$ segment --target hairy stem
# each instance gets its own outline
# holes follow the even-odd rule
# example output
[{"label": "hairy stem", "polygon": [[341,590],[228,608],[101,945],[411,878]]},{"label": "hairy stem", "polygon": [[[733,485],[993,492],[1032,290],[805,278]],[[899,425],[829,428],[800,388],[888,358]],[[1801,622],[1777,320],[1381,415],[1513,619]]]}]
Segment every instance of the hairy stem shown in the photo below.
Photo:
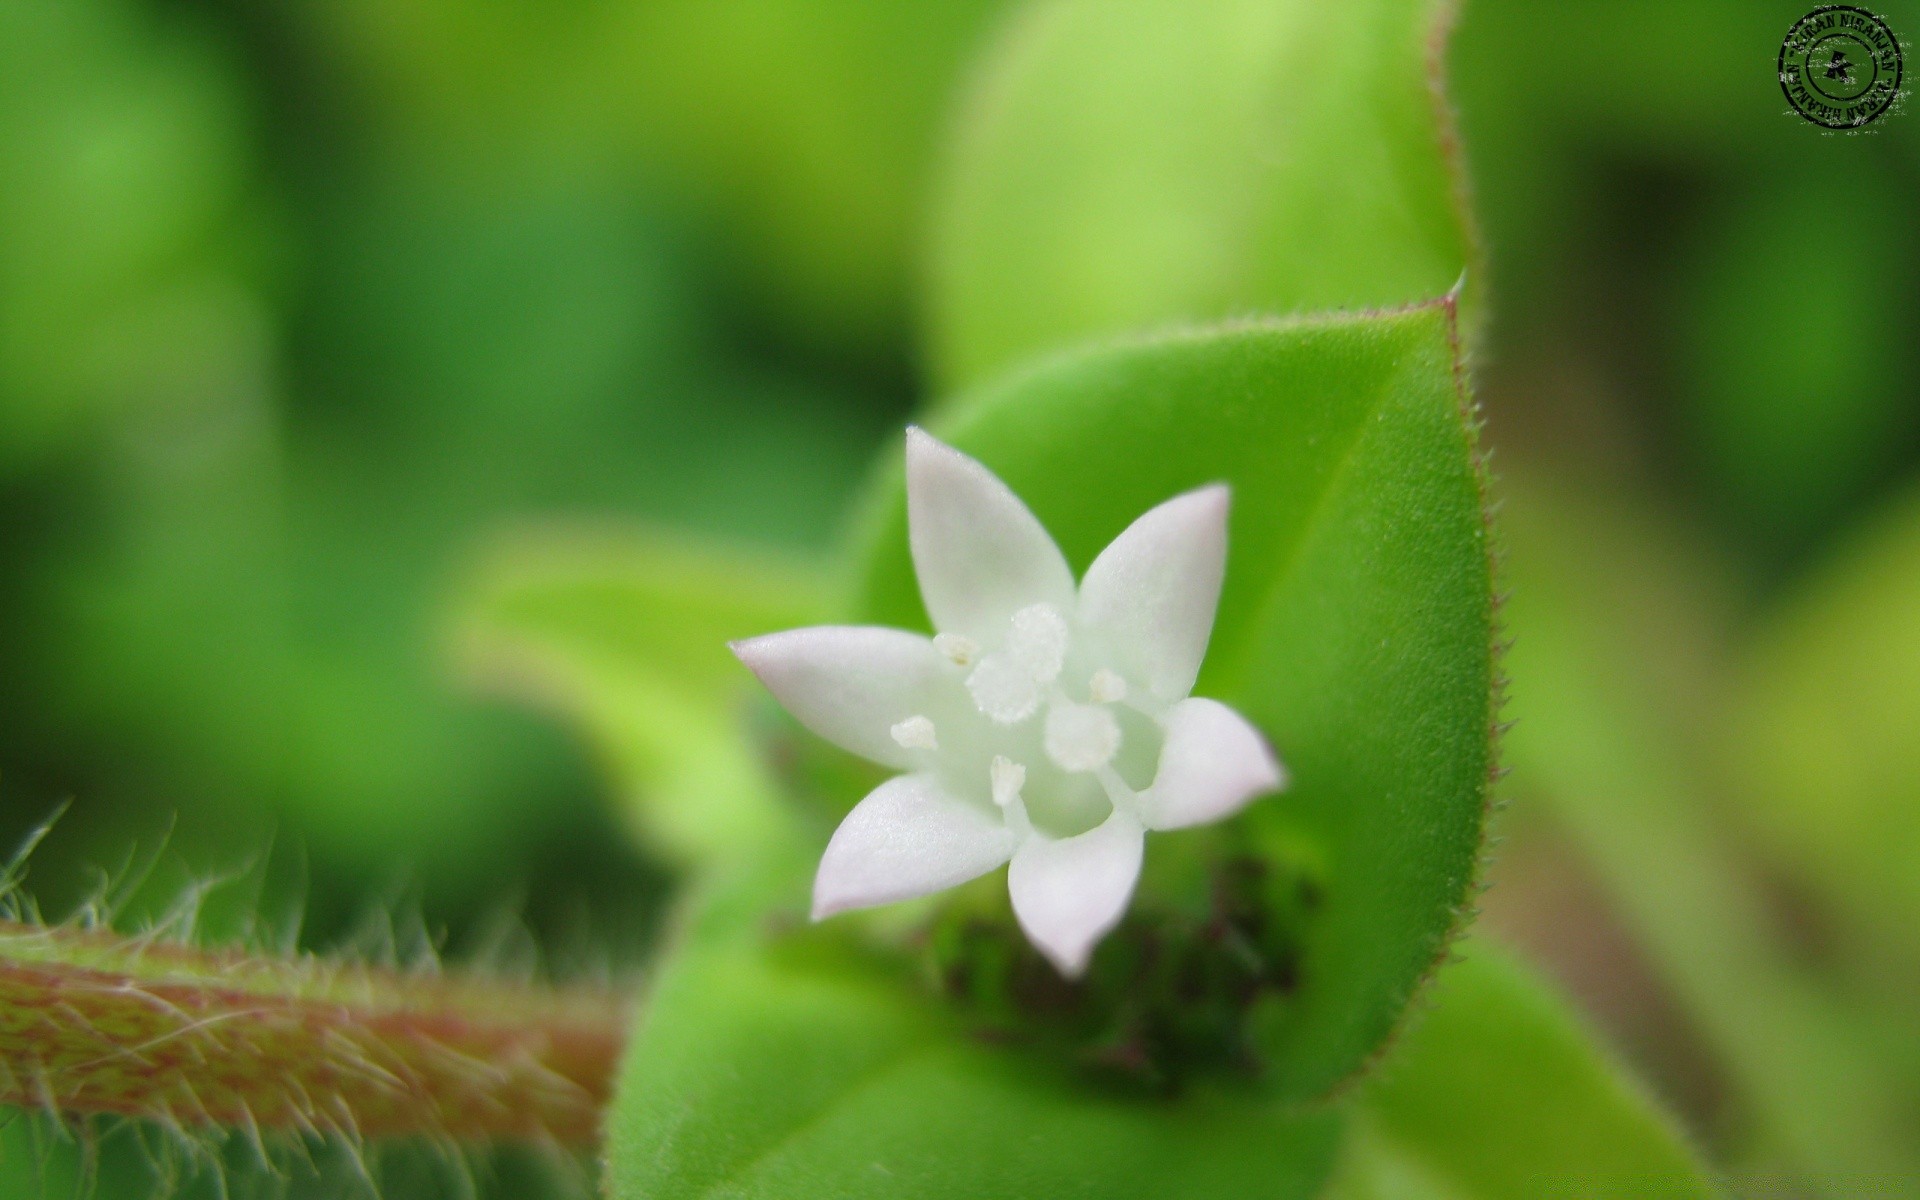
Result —
[{"label": "hairy stem", "polygon": [[407,1134],[456,1139],[521,1139],[580,1146],[594,1144],[625,1033],[626,1003],[617,995],[390,970],[311,958],[276,960],[210,951],[91,930],[0,921],[0,1102],[66,1114],[118,1114],[181,1124],[364,1138]]}]

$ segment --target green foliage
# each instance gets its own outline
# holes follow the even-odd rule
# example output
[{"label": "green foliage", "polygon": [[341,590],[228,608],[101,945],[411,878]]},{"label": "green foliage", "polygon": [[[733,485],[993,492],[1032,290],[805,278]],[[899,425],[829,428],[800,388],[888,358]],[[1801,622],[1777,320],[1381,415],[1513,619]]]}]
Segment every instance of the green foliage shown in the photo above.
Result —
[{"label": "green foliage", "polygon": [[1494,947],[1479,939],[1468,944],[1466,959],[1444,970],[1435,985],[1431,1009],[1415,1019],[1390,1058],[1358,1094],[1338,1180],[1328,1191],[1329,1200],[1535,1200],[1542,1197],[1705,1198],[1719,1194],[1683,1138],[1639,1086],[1601,1051],[1561,1002]]},{"label": "green foliage", "polygon": [[923,0],[906,6],[885,0],[760,0],[727,6],[722,17],[704,0],[667,0],[631,7],[607,50],[640,146],[663,161],[689,194],[719,213],[718,230],[740,260],[738,274],[785,327],[832,349],[870,354],[886,351],[906,323],[910,271],[932,159],[954,79],[1002,0]]},{"label": "green foliage", "polygon": [[[940,431],[995,470],[1029,503],[1078,570],[1136,515],[1172,494],[1219,479],[1234,487],[1228,573],[1208,660],[1196,691],[1235,704],[1267,732],[1294,774],[1292,790],[1242,817],[1319,874],[1324,903],[1306,931],[1300,990],[1266,1032],[1279,1094],[1297,1098],[1324,1094],[1381,1044],[1455,925],[1475,868],[1490,768],[1491,588],[1471,429],[1456,375],[1450,308],[1438,304],[1395,314],[1201,330],[1064,356],[965,401],[960,419]],[[877,509],[862,616],[877,623],[924,627],[913,579],[896,474]]]},{"label": "green foliage", "polygon": [[1270,1103],[1228,1094],[1193,1094],[1176,1101],[1103,1096],[1015,1052],[967,1036],[911,986],[817,944],[766,950],[722,940],[683,948],[659,979],[631,1042],[608,1132],[610,1191],[619,1200],[820,1196],[989,1198],[1157,1196],[1191,1198],[1257,1194],[1282,1200],[1313,1195],[1331,1162],[1338,1124],[1331,1114],[1289,1116]]},{"label": "green foliage", "polygon": [[1702,231],[1678,317],[1680,368],[1693,400],[1692,421],[1714,481],[1776,541],[1803,538],[1884,469],[1918,421],[1908,372],[1914,348],[1903,338],[1902,263],[1888,249],[1896,243],[1907,211],[1902,191],[1845,173],[1808,170],[1769,188],[1747,190],[1739,207]]},{"label": "green foliage", "polygon": [[1746,664],[1727,762],[1743,785],[1743,815],[1764,836],[1771,855],[1838,908],[1864,944],[1854,948],[1893,969],[1911,972],[1920,959],[1920,870],[1920,691],[1920,494],[1910,490],[1858,532],[1767,622]]},{"label": "green foliage", "polygon": [[708,274],[787,342],[841,357],[890,362],[900,357],[924,190],[954,79],[1002,0],[926,0],[907,6],[879,0],[749,0],[717,6],[697,0],[652,0],[644,4],[539,6],[420,0],[401,13],[376,0],[300,5],[302,26],[348,59],[354,84],[382,107],[412,155],[436,165],[508,158],[565,170],[592,163],[686,211],[698,241],[715,255]]},{"label": "green foliage", "polygon": [[[1037,1],[979,45],[1004,0],[654,0],[641,4],[349,0],[184,8],[151,0],[0,0],[0,601],[7,785],[36,803],[73,785],[108,814],[203,804],[248,849],[276,817],[324,863],[362,874],[401,859],[490,903],[551,837],[593,836],[577,767],[544,728],[449,698],[430,655],[463,543],[508,515],[591,508],[785,544],[823,544],[880,431],[904,420],[909,281],[925,275],[923,347],[954,420],[941,429],[1029,498],[1078,567],[1149,504],[1216,478],[1235,485],[1229,585],[1200,692],[1235,703],[1274,738],[1295,783],[1224,828],[1156,836],[1137,902],[1065,1023],[1137,1003],[1181,1070],[1116,1080],[1058,1053],[1020,990],[911,977],[926,907],[803,931],[798,907],[830,813],[860,782],[773,721],[724,641],[842,616],[919,626],[895,470],[884,478],[854,560],[855,607],[836,608],[833,568],[661,534],[530,531],[497,546],[452,598],[458,664],[484,687],[561,714],[598,757],[642,846],[691,871],[699,906],[654,972],[609,1129],[615,1196],[1311,1196],[1332,1180],[1338,1197],[1704,1194],[1701,1170],[1657,1113],[1522,972],[1483,952],[1441,972],[1424,1020],[1405,1017],[1463,920],[1483,843],[1494,669],[1487,539],[1450,300],[1476,308],[1482,282],[1438,78],[1453,8],[1446,0]],[[1726,1157],[1807,1187],[1913,1179],[1916,765],[1913,510],[1894,518],[1765,627],[1729,723],[1692,660],[1702,629],[1654,580],[1671,565],[1602,517],[1517,492],[1518,794],[1571,833],[1731,1084]],[[1740,0],[1558,5],[1476,0],[1464,49],[1510,315],[1501,362],[1537,360],[1550,386],[1617,359],[1676,390],[1605,407],[1691,431],[1715,507],[1741,512],[1765,543],[1818,531],[1907,454],[1897,313],[1910,288],[1911,120],[1874,139],[1805,141],[1754,93],[1779,22]],[[1819,946],[1789,945],[1733,827],[1748,832],[1818,917]],[[1532,436],[1585,435],[1547,387],[1512,389]],[[997,877],[941,908],[935,942],[988,891],[1007,920]],[[0,1192],[19,1183],[19,1125],[1,1131]],[[1701,219],[1644,220],[1683,193]],[[1710,804],[1721,769],[1738,817]]]},{"label": "green foliage", "polygon": [[1068,343],[1185,320],[1408,303],[1448,292],[1472,259],[1437,79],[1448,5],[1431,0],[1379,0],[1343,5],[1336,16],[1307,0],[1242,0],[1204,5],[1063,0],[1032,5],[1007,30],[966,106],[936,214],[930,284],[931,355],[946,385],[973,383],[1035,353]]},{"label": "green foliage", "polygon": [[1912,1037],[1892,1040],[1779,943],[1767,894],[1740,862],[1705,798],[1714,786],[1698,740],[1718,731],[1700,726],[1716,684],[1686,677],[1712,668],[1700,660],[1714,609],[1709,582],[1698,577],[1699,561],[1644,515],[1629,516],[1618,496],[1604,508],[1568,492],[1515,481],[1504,527],[1509,555],[1515,729],[1505,741],[1514,791],[1570,831],[1624,916],[1738,1085],[1753,1128],[1743,1134],[1743,1154],[1758,1171],[1793,1175],[1844,1191],[1846,1179],[1909,1181],[1920,1177],[1912,1151],[1911,1081],[1894,1049]]},{"label": "green foliage", "polygon": [[242,112],[229,65],[208,43],[117,0],[18,0],[0,6],[0,471],[8,471],[110,418],[145,406],[180,403],[179,391],[230,387],[260,352],[258,318],[226,265],[212,255],[243,205]]},{"label": "green foliage", "polygon": [[775,796],[775,784],[740,733],[749,679],[725,647],[729,640],[818,621],[825,607],[820,584],[810,573],[780,558],[649,536],[590,536],[531,532],[495,550],[470,589],[459,636],[460,658],[481,685],[552,708],[584,730],[603,761],[644,843],[682,861],[711,864],[771,835],[797,836]]}]

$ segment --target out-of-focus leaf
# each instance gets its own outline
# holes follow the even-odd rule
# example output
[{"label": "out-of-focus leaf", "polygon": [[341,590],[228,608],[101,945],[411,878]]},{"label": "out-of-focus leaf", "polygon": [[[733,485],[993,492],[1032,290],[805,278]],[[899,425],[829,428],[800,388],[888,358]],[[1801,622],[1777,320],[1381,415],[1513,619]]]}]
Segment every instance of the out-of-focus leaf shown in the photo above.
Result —
[{"label": "out-of-focus leaf", "polygon": [[1741,812],[1764,837],[1773,856],[1790,865],[1820,895],[1834,900],[1882,960],[1920,958],[1920,754],[1920,492],[1910,491],[1857,535],[1766,624],[1751,654],[1735,710],[1728,764],[1743,784]]},{"label": "out-of-focus leaf", "polygon": [[738,854],[742,846],[773,834],[791,836],[764,768],[747,742],[742,722],[749,678],[727,649],[729,640],[818,622],[825,607],[817,578],[784,560],[671,541],[655,536],[598,537],[548,531],[519,537],[492,554],[465,604],[458,649],[465,666],[484,686],[541,703],[580,725],[603,760],[644,840],[679,860],[708,863]]},{"label": "out-of-focus leaf", "polygon": [[720,5],[688,0],[609,5],[476,5],[457,0],[416,0],[401,11],[380,0],[323,0],[299,5],[316,41],[350,61],[368,105],[420,155],[455,162],[504,153],[529,161],[616,163],[623,178],[669,195],[702,221],[702,247],[716,251],[712,281],[747,299],[758,324],[829,355],[895,360],[907,320],[911,270],[930,169],[953,82],[1001,0],[748,0]]},{"label": "out-of-focus leaf", "polygon": [[1656,631],[1692,602],[1693,586],[1672,574],[1677,558],[1657,551],[1658,539],[1624,518],[1618,496],[1602,505],[1515,483],[1503,520],[1509,567],[1513,728],[1503,748],[1519,804],[1541,804],[1570,830],[1741,1092],[1758,1125],[1742,1156],[1759,1170],[1796,1172],[1811,1186],[1843,1195],[1864,1182],[1903,1187],[1920,1178],[1911,1113],[1912,1083],[1900,1073],[1897,1056],[1819,979],[1796,964],[1777,939],[1766,899],[1738,861],[1710,804],[1700,762],[1682,744],[1706,705],[1680,706],[1651,686],[1641,665],[1698,642],[1696,632]]},{"label": "out-of-focus leaf", "polygon": [[1033,5],[1009,28],[971,95],[938,203],[929,298],[934,365],[945,384],[967,384],[1034,353],[1085,338],[1239,314],[1401,304],[1442,294],[1456,283],[1471,256],[1437,83],[1448,6],[1431,0],[1369,0],[1332,9],[1302,0],[1233,0],[1196,6],[1175,1],[1054,0]]},{"label": "out-of-focus leaf", "polygon": [[717,8],[700,0],[660,0],[622,8],[623,20],[595,56],[643,148],[726,222],[721,232],[738,261],[730,265],[785,326],[839,351],[886,352],[885,339],[901,335],[927,180],[953,80],[1002,0],[926,0],[904,5],[884,0],[757,0]]},{"label": "out-of-focus leaf", "polygon": [[1903,333],[1916,288],[1897,248],[1909,234],[1905,188],[1886,173],[1860,177],[1814,169],[1768,176],[1767,186],[1743,189],[1734,210],[1705,228],[1688,257],[1675,345],[1707,466],[1768,544],[1778,545],[1804,536],[1879,476],[1920,417],[1908,371],[1913,347]]},{"label": "out-of-focus leaf", "polygon": [[19,0],[0,6],[0,467],[52,444],[100,415],[227,387],[234,372],[253,368],[262,318],[222,258],[221,233],[236,217],[243,188],[242,117],[231,72],[209,42],[116,0]]},{"label": "out-of-focus leaf", "polygon": [[1464,960],[1443,970],[1435,984],[1432,1009],[1416,1019],[1356,1100],[1337,1182],[1329,1191],[1330,1200],[1538,1200],[1545,1197],[1706,1198],[1718,1193],[1672,1122],[1598,1046],[1558,999],[1485,941],[1474,941]]},{"label": "out-of-focus leaf", "polygon": [[[1270,1028],[1273,1086],[1290,1098],[1320,1095],[1352,1072],[1383,1041],[1448,938],[1474,872],[1490,764],[1491,600],[1485,529],[1467,414],[1455,370],[1450,309],[1436,305],[1397,314],[1230,326],[1077,353],[967,399],[943,434],[1000,474],[1031,505],[1077,570],[1148,507],[1184,490],[1222,479],[1234,490],[1229,565],[1210,653],[1196,693],[1230,701],[1264,729],[1293,773],[1291,791],[1257,804],[1241,819],[1297,848],[1322,897],[1308,920],[1297,989]],[[862,615],[884,624],[925,627],[909,559],[897,471],[879,507]]]},{"label": "out-of-focus leaf", "polygon": [[1064,1197],[1105,1200],[1148,1195],[1176,1200],[1256,1195],[1277,1200],[1314,1195],[1332,1160],[1338,1125],[1334,1113],[1287,1115],[1276,1104],[1236,1093],[1194,1091],[1175,1099],[1116,1096],[961,1031],[915,986],[811,947],[764,949],[725,941],[684,949],[665,967],[634,1032],[609,1120],[607,1184],[617,1200],[782,1199],[804,1196],[983,1200]]},{"label": "out-of-focus leaf", "polygon": [[[1640,300],[1664,294],[1671,268],[1687,271],[1693,237],[1717,238],[1720,201],[1790,189],[1794,182],[1779,172],[1781,161],[1798,163],[1796,177],[1823,173],[1861,179],[1886,169],[1899,152],[1890,138],[1825,138],[1789,112],[1777,89],[1762,103],[1752,75],[1756,47],[1771,57],[1792,21],[1805,13],[1738,0],[1584,0],[1547,6],[1527,0],[1476,0],[1464,4],[1451,48],[1449,80],[1473,170],[1474,215],[1486,231],[1492,253],[1493,326],[1521,334],[1569,320],[1591,329],[1591,284],[1621,266]],[[1683,69],[1676,69],[1671,43],[1647,32],[1661,27],[1701,30]],[[1509,354],[1528,349],[1515,338],[1503,344]]]},{"label": "out-of-focus leaf", "polygon": [[63,729],[88,728],[100,756],[142,762],[146,805],[217,814],[246,853],[272,824],[325,862],[371,872],[403,861],[438,888],[493,888],[533,844],[587,819],[590,781],[550,723],[452,695],[436,652],[447,573],[474,534],[507,514],[560,509],[634,512],[776,540],[825,539],[866,458],[873,429],[825,388],[776,380],[765,369],[719,366],[649,210],[590,174],[532,178],[509,168],[448,180],[396,172],[369,186],[345,181],[351,214],[325,227],[276,397],[254,378],[156,410],[109,447],[96,503],[109,536],[63,539],[53,567],[30,581],[32,629],[12,661],[36,682],[14,685]]}]

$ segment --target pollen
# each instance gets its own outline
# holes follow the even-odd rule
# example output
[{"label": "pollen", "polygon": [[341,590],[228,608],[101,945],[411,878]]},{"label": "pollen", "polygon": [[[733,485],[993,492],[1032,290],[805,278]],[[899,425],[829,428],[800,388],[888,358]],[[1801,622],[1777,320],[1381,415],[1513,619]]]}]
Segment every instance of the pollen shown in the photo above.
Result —
[{"label": "pollen", "polygon": [[947,633],[939,633],[933,639],[933,644],[938,651],[956,665],[964,667],[972,665],[978,657],[979,647],[974,641],[962,635]]},{"label": "pollen", "polygon": [[903,748],[933,751],[939,749],[935,724],[925,715],[915,715],[890,726],[890,733],[894,741]]},{"label": "pollen", "polygon": [[997,806],[1004,808],[1021,798],[1021,791],[1025,784],[1026,772],[1025,767],[1002,756],[995,756],[990,766],[990,777],[993,800]]},{"label": "pollen", "polygon": [[1011,725],[1024,721],[1038,710],[1041,700],[1041,686],[1028,669],[1008,655],[997,653],[983,657],[965,682],[978,710],[998,724]]},{"label": "pollen", "polygon": [[1011,619],[1011,629],[1005,652],[1040,684],[1049,684],[1058,678],[1064,666],[1069,639],[1068,626],[1059,611],[1049,604],[1030,605],[1016,612]]}]

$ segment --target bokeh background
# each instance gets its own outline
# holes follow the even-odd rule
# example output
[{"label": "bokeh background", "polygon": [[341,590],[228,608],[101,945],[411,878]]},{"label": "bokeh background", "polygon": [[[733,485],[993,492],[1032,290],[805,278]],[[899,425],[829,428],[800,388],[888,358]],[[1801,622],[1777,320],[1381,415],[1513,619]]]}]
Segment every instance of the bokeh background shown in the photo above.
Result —
[{"label": "bokeh background", "polygon": [[[131,916],[225,870],[245,875],[234,909],[301,910],[313,946],[414,911],[454,955],[511,912],[549,952],[617,969],[638,959],[659,909],[663,874],[630,850],[592,756],[555,722],[486,694],[457,671],[450,632],[486,547],[533,522],[664,526],[806,553],[831,548],[874,456],[927,400],[917,289],[930,194],[958,93],[1009,2],[857,0],[0,0],[0,836],[14,841],[71,801],[32,864],[32,890],[57,914],[130,859],[166,847]],[[1553,972],[1733,1178],[1758,1192],[1920,1172],[1920,406],[1920,113],[1897,111],[1860,136],[1827,136],[1787,113],[1773,61],[1799,0],[1466,0],[1449,61],[1490,277],[1474,366],[1502,488],[1514,727],[1486,922]],[[1895,32],[1920,37],[1920,5],[1883,2]]]}]

